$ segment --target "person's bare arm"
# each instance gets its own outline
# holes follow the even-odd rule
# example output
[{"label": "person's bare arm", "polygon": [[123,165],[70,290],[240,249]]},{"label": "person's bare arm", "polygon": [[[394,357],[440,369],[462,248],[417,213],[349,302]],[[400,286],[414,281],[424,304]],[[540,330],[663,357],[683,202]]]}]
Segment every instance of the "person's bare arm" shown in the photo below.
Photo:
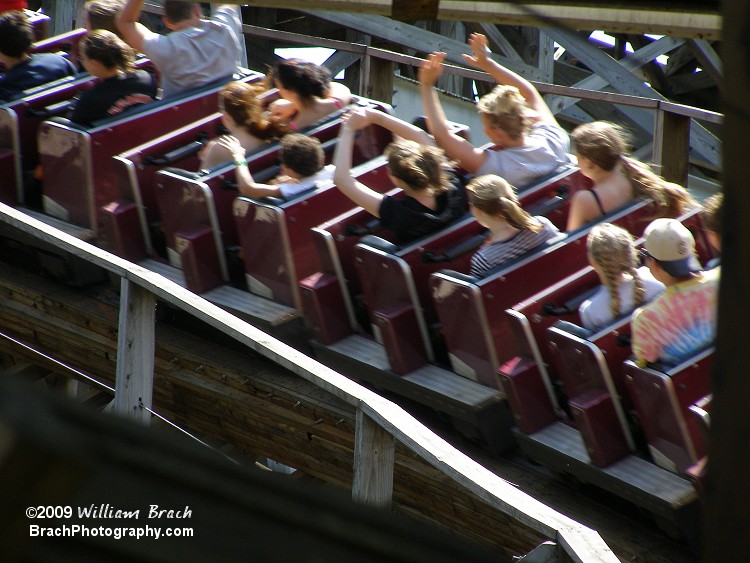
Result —
[{"label": "person's bare arm", "polygon": [[355,129],[359,129],[371,123],[378,125],[390,131],[395,135],[404,139],[411,140],[427,146],[436,146],[435,140],[426,132],[418,127],[396,117],[372,108],[355,108],[350,111],[347,118],[350,123]]},{"label": "person's bare arm", "polygon": [[245,158],[245,150],[236,138],[231,136],[224,136],[218,142],[218,146],[228,150],[231,154],[236,166],[235,173],[240,193],[245,196],[258,198],[265,197],[280,197],[281,193],[278,186],[259,183],[254,180],[247,166]]},{"label": "person's bare arm", "polygon": [[351,92],[349,88],[345,85],[338,82],[331,81],[329,88],[328,97],[337,99],[343,106],[348,105],[351,101]]},{"label": "person's bare arm", "polygon": [[143,25],[139,23],[143,5],[143,0],[128,0],[122,10],[118,15],[115,22],[118,29],[127,43],[134,49],[139,52],[143,52],[143,47],[145,40],[157,34],[155,34]]},{"label": "person's bare arm", "polygon": [[526,100],[528,106],[536,112],[541,120],[557,125],[557,121],[538,90],[526,79],[495,61],[489,55],[490,53],[486,36],[478,33],[472,33],[468,39],[468,43],[472,51],[472,55],[464,54],[464,59],[470,64],[490,74],[499,84],[515,86]]},{"label": "person's bare arm", "polygon": [[352,160],[352,151],[355,129],[352,124],[347,121],[341,127],[339,136],[333,160],[335,171],[333,180],[336,186],[340,191],[357,205],[378,218],[383,196],[357,181],[351,174]]},{"label": "person's bare arm", "polygon": [[437,93],[434,86],[442,73],[442,64],[445,57],[445,53],[436,52],[429,55],[427,61],[423,62],[418,73],[421,95],[429,131],[434,136],[436,144],[444,150],[448,157],[456,161],[468,172],[473,173],[477,171],[486,157],[482,150],[476,148],[468,141],[451,132]]},{"label": "person's bare arm", "polygon": [[595,218],[599,215],[599,211],[592,193],[587,190],[582,190],[575,194],[571,202],[566,229],[569,232],[577,229]]}]

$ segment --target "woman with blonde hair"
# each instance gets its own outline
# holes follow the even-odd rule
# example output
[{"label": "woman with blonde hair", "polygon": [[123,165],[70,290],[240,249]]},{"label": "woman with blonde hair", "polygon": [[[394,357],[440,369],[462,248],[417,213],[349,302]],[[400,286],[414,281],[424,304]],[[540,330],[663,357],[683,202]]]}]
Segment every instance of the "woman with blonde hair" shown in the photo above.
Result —
[{"label": "woman with blonde hair", "polygon": [[476,175],[497,174],[519,188],[534,182],[538,177],[548,174],[569,161],[569,138],[567,132],[561,128],[540,93],[529,81],[498,63],[490,56],[487,37],[475,32],[467,40],[472,53],[463,56],[467,63],[488,73],[499,83],[492,92],[482,97],[476,105],[486,134],[495,147],[492,151],[476,146],[451,131],[434,86],[442,74],[446,54],[441,52],[431,53],[419,69],[420,90],[429,130],[435,137],[437,144],[466,171]]},{"label": "woman with blonde hair", "polygon": [[[404,244],[444,227],[466,214],[467,208],[465,192],[441,150],[435,146],[431,137],[420,129],[397,118],[376,110],[357,108],[347,115],[341,129],[333,162],[336,168],[334,182],[339,190],[356,204],[380,219],[383,226],[394,233],[397,243]],[[372,123],[381,125],[402,138],[387,145],[385,152],[390,180],[404,191],[405,197],[397,198],[378,193],[356,180],[351,174],[352,154],[355,131]]]},{"label": "woman with blonde hair", "polygon": [[574,230],[591,221],[622,206],[636,198],[653,200],[657,207],[656,216],[676,217],[698,204],[683,187],[665,180],[654,172],[645,164],[627,155],[628,144],[626,132],[616,124],[603,121],[597,121],[578,126],[571,135],[580,171],[594,182],[593,188],[576,193],[572,200],[567,226],[568,231]]},{"label": "woman with blonde hair", "polygon": [[610,324],[620,316],[628,314],[638,307],[650,301],[662,293],[665,288],[661,282],[657,281],[646,267],[637,268],[638,260],[633,238],[629,232],[611,223],[602,223],[593,227],[587,239],[587,245],[589,261],[601,280],[602,286],[595,295],[581,304],[579,308],[579,313],[583,326],[589,329],[598,330]]},{"label": "woman with blonde hair", "polygon": [[496,175],[484,175],[470,181],[466,188],[469,205],[473,215],[479,223],[490,230],[490,237],[483,247],[478,250],[472,258],[470,274],[477,277],[483,277],[491,269],[509,260],[517,257],[535,248],[559,234],[558,230],[546,217],[529,215],[520,205],[512,186],[502,178]]},{"label": "woman with blonde hair", "polygon": [[[276,123],[270,120],[264,111],[262,101],[258,96],[266,90],[262,84],[235,81],[227,84],[219,93],[219,109],[222,115],[221,121],[225,128],[229,131],[229,135],[237,139],[246,152],[254,150],[271,141],[276,140],[289,131],[284,125]],[[201,151],[201,169],[208,169],[218,164],[227,162],[233,159],[232,153],[220,139],[215,139],[208,143]]]}]

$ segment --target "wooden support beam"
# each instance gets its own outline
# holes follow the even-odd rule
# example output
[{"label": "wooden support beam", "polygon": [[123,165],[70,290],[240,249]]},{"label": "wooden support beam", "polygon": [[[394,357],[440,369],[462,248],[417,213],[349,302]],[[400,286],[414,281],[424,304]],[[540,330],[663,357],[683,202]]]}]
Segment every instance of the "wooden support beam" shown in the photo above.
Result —
[{"label": "wooden support beam", "polygon": [[[434,51],[445,51],[447,55],[446,61],[466,66],[461,54],[470,54],[470,49],[466,43],[452,39],[403,23],[379,16],[359,15],[333,12],[317,11],[305,11],[311,15],[368,34],[374,37],[378,37],[402,46],[414,49],[421,53],[430,53]],[[514,60],[493,53],[493,58],[501,64],[531,80],[540,81],[544,78],[539,70],[531,65],[521,64]]]},{"label": "wooden support beam", "polygon": [[[668,53],[685,43],[684,39],[670,37],[666,36],[637,50],[618,62],[611,60],[620,67],[618,72],[626,71],[629,73],[659,56]],[[592,90],[600,90],[609,83],[607,79],[596,70],[592,68],[596,73],[573,85],[574,87]],[[553,112],[560,111],[579,102],[577,98],[563,97],[550,97],[548,104]],[[610,75],[615,74],[616,67],[612,67]],[[588,66],[586,58],[581,61]]]},{"label": "wooden support beam", "polygon": [[322,63],[322,66],[324,66],[330,70],[332,76],[335,76],[343,70],[347,69],[352,65],[358,62],[362,58],[361,54],[339,51],[335,52]]},{"label": "wooden support beam", "polygon": [[502,54],[510,59],[517,61],[520,64],[524,63],[523,59],[518,53],[510,42],[495,24],[481,23],[476,24],[469,24],[472,28],[476,27],[484,34],[487,36],[491,46],[499,49]]},{"label": "wooden support beam", "polygon": [[[629,72],[623,72],[622,66],[616,61],[593,45],[570,30],[553,28],[547,28],[546,31],[552,38],[578,58],[588,67],[612,85],[614,89],[620,93],[666,101],[666,98],[647,85],[640,79]],[[713,165],[718,166],[720,162],[720,140],[697,122],[692,122],[691,127],[691,148],[702,158]]]},{"label": "wooden support beam", "polygon": [[73,29],[77,11],[77,0],[42,0],[41,7],[45,13],[49,15],[52,19],[51,29],[49,31],[50,36],[58,35]]},{"label": "wooden support beam", "polygon": [[521,29],[521,34],[524,44],[524,48],[522,55],[525,62],[537,68],[543,76],[542,80],[545,82],[553,82],[554,68],[554,42],[542,29],[529,27],[525,27]]},{"label": "wooden support beam", "polygon": [[395,441],[393,436],[364,413],[361,408],[357,408],[354,453],[354,472],[352,488],[352,498],[356,502],[376,507],[390,508],[393,492],[393,477],[395,454]]},{"label": "wooden support beam", "polygon": [[154,294],[122,277],[120,299],[120,313],[118,331],[118,345],[115,392],[115,412],[146,424],[150,422],[151,414],[141,406],[152,408],[153,376],[155,340],[155,299]]},{"label": "wooden support beam", "polygon": [[363,76],[362,94],[366,97],[381,101],[390,104],[392,103],[393,91],[393,63],[389,61],[366,55],[363,60],[363,66],[362,70]]},{"label": "wooden support beam", "polygon": [[709,73],[719,87],[723,87],[723,78],[722,61],[712,46],[708,41],[699,39],[689,39],[688,44],[703,70]]},{"label": "wooden support beam", "polygon": [[[664,7],[654,6],[649,7],[625,5],[621,2],[608,2],[593,0],[566,6],[555,1],[521,2],[503,2],[495,0],[440,0],[436,16],[427,19],[469,21],[526,26],[548,26],[553,25],[570,29],[600,29],[613,32],[667,34],[684,37],[695,37],[713,40],[721,38],[721,18],[717,10],[708,8],[699,11],[690,6],[683,8],[670,4]],[[419,19],[425,14],[434,14],[435,0],[316,0],[315,7],[321,10],[395,17],[407,20]],[[224,0],[236,4],[304,10],[310,7],[309,0]]]},{"label": "wooden support beam", "polygon": [[690,142],[690,131],[691,119],[685,116],[659,111],[656,119],[654,135],[654,163],[660,167],[659,173],[668,181],[687,186]]}]

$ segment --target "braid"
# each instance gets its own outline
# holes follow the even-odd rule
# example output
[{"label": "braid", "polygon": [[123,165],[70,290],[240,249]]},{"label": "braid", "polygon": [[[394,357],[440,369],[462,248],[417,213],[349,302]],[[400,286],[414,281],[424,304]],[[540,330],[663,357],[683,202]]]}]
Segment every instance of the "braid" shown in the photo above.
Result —
[{"label": "braid", "polygon": [[620,315],[620,298],[619,287],[622,281],[621,266],[614,261],[610,255],[605,255],[599,262],[605,277],[603,283],[607,288],[610,295],[610,308],[615,318]]},{"label": "braid", "polygon": [[645,301],[646,296],[645,293],[645,286],[643,280],[637,271],[636,267],[631,267],[629,272],[632,277],[633,281],[633,299],[634,307],[638,307],[642,305]]},{"label": "braid", "polygon": [[619,288],[624,280],[624,274],[630,274],[634,281],[634,299],[637,304],[643,303],[645,290],[643,282],[635,270],[636,260],[636,254],[632,236],[622,228],[609,223],[600,223],[591,230],[587,239],[587,247],[590,258],[599,266],[602,282],[608,289],[610,296],[610,307],[614,317],[619,317],[621,313],[621,302]]}]

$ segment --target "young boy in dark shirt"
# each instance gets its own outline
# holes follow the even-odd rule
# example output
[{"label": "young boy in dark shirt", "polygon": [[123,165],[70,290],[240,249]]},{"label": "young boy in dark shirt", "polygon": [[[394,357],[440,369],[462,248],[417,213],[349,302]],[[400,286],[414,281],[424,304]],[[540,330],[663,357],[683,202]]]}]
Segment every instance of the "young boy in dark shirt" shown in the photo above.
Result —
[{"label": "young boy in dark shirt", "polygon": [[0,101],[7,101],[20,97],[24,90],[45,84],[77,73],[75,66],[69,61],[63,57],[52,53],[29,54],[34,38],[33,30],[25,13],[21,11],[10,11],[0,14],[0,61],[5,67],[6,71],[4,75],[0,76]]}]

